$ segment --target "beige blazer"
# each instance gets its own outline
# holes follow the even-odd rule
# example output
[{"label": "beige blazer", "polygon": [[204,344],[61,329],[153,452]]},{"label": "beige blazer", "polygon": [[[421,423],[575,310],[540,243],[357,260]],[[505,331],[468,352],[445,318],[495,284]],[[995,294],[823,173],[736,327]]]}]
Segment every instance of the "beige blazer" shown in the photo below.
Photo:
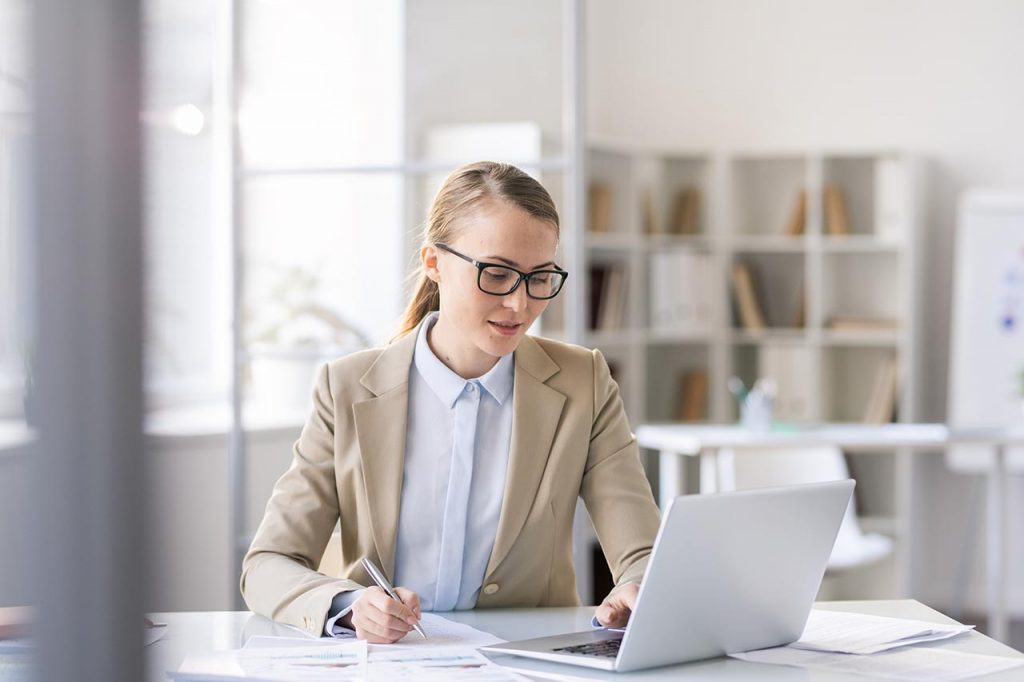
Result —
[{"label": "beige blazer", "polygon": [[[478,608],[578,605],[572,553],[573,518],[578,496],[585,502],[616,583],[640,582],[659,524],[659,516],[616,385],[600,352],[541,338],[525,337],[515,352],[513,419],[507,476],[496,536],[477,604]],[[335,594],[373,584],[358,562],[366,554],[392,576],[404,464],[409,375],[417,333],[413,331],[387,347],[359,352],[328,363],[320,371],[314,392],[314,409],[293,449],[293,463],[276,484],[242,568],[241,593],[252,611],[319,635]],[[340,526],[341,570],[337,577],[315,571],[336,525]]]}]

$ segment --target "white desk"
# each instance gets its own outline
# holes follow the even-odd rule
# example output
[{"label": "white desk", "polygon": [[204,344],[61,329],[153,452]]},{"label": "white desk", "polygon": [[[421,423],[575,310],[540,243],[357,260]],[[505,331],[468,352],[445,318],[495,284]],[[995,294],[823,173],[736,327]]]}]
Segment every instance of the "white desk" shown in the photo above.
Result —
[{"label": "white desk", "polygon": [[[165,681],[165,671],[176,669],[187,655],[198,655],[242,646],[249,637],[260,634],[289,634],[288,630],[248,612],[210,612],[206,613],[174,613],[154,614],[153,619],[168,623],[168,631],[163,639],[147,648],[148,681],[155,682]],[[816,682],[855,682],[865,677],[751,663],[725,658],[719,658],[629,674],[607,673],[525,659],[514,659],[519,667],[525,666],[533,670],[578,675],[583,679],[634,680],[720,679],[735,682],[750,680],[791,681],[812,679]],[[507,639],[516,639],[589,629],[593,607],[570,608],[487,610],[456,612],[445,616]],[[838,602],[819,603],[816,607],[949,623],[953,621],[914,600]],[[945,648],[992,655],[1018,657],[1022,654],[983,635],[972,631],[940,645]],[[979,679],[994,681],[1020,680],[1021,669]],[[496,662],[510,662],[511,657],[494,656]]]},{"label": "white desk", "polygon": [[[829,445],[851,450],[887,452],[891,451],[928,450],[942,451],[949,444],[981,444],[993,447],[996,461],[989,474],[988,539],[988,585],[989,631],[998,640],[1005,641],[1009,633],[1005,608],[1007,508],[1006,499],[1006,452],[1009,447],[1024,444],[1024,428],[951,429],[942,424],[888,424],[876,425],[851,423],[789,427],[766,431],[751,430],[738,425],[676,424],[641,424],[636,433],[640,446],[660,451],[659,502],[663,508],[675,497],[686,492],[684,456],[700,457],[700,492],[713,492],[719,489],[721,480],[729,477],[731,462],[722,453],[739,449],[748,450],[811,447]],[[899,503],[907,504],[909,496],[904,490]]]}]

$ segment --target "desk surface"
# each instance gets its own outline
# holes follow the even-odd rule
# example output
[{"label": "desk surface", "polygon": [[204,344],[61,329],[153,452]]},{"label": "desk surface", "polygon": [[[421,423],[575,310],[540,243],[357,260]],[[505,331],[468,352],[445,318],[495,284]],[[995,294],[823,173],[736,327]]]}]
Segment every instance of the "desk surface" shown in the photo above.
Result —
[{"label": "desk surface", "polygon": [[636,429],[640,446],[687,455],[696,455],[706,448],[771,448],[828,445],[851,448],[940,447],[947,444],[950,438],[949,428],[941,424],[831,424],[778,426],[768,430],[755,430],[734,424],[643,424]]},{"label": "desk surface", "polygon": [[[153,619],[168,623],[168,631],[163,639],[147,647],[148,681],[155,682],[166,680],[166,671],[176,669],[187,655],[195,655],[240,647],[252,635],[294,635],[293,631],[248,612],[154,613]],[[816,682],[865,680],[864,677],[750,663],[724,658],[720,658],[629,674],[607,673],[525,659],[514,659],[518,665],[537,670],[573,675],[585,679],[628,680],[637,679],[652,680],[707,679],[713,677],[729,681],[752,680],[786,681],[812,679]],[[454,612],[444,616],[508,639],[519,639],[589,629],[593,607],[574,608],[515,609]],[[914,600],[889,601],[827,602],[816,604],[818,608],[844,610],[945,623],[954,621]],[[943,647],[969,652],[1016,657],[1023,655],[979,633],[971,632],[944,643]],[[1021,669],[978,679],[1007,681],[1020,679]],[[497,662],[512,661],[511,657],[494,657]]]},{"label": "desk surface", "polygon": [[738,424],[668,423],[652,423],[637,426],[636,433],[639,444],[644,447],[686,455],[698,455],[704,449],[735,448],[751,449],[829,445],[852,449],[939,448],[952,444],[1024,445],[1024,426],[953,428],[943,424],[907,423],[874,424],[848,423],[800,424],[777,425],[768,430],[749,429]]}]

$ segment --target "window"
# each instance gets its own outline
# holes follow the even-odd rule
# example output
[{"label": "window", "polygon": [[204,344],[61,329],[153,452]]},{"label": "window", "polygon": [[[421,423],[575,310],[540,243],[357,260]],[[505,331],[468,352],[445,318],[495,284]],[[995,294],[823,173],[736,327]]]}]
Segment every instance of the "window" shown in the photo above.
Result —
[{"label": "window", "polygon": [[30,98],[28,64],[29,4],[23,0],[0,0],[0,418],[20,417],[31,322],[29,294],[31,290],[28,251],[28,217],[26,213],[29,197]]}]

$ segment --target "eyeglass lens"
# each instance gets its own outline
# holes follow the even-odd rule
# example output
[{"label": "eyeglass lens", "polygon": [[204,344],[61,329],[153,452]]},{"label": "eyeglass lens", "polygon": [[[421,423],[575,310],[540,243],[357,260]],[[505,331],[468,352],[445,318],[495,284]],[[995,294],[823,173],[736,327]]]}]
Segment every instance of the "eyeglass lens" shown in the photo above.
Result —
[{"label": "eyeglass lens", "polygon": [[[518,283],[520,276],[515,270],[501,266],[489,265],[481,268],[479,282],[481,289],[487,293],[498,295],[504,295],[513,290]],[[534,298],[548,298],[557,294],[561,287],[565,277],[559,273],[550,271],[542,271],[529,274],[526,278],[527,293]]]}]

